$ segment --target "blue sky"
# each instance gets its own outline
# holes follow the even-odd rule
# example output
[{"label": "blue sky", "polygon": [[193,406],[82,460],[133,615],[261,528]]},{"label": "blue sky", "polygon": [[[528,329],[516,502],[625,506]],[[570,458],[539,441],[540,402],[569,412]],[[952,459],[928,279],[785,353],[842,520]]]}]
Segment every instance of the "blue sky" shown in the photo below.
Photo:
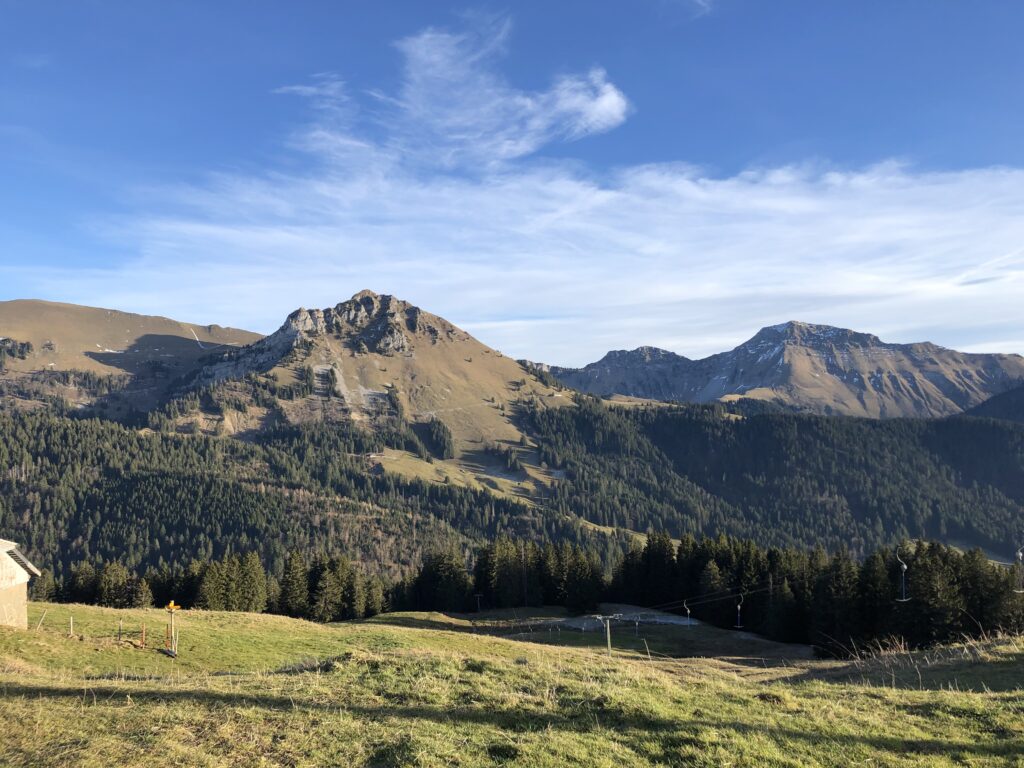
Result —
[{"label": "blue sky", "polygon": [[365,287],[401,296],[445,316],[509,354],[565,364],[590,362],[608,349],[653,344],[696,357],[731,347],[764,326],[793,318],[852,327],[896,341],[930,340],[962,349],[1024,352],[1024,52],[1018,38],[1024,7],[1015,2],[769,2],[765,0],[654,0],[456,5],[416,2],[0,2],[0,298],[37,297],[272,331],[295,306],[329,306]]}]

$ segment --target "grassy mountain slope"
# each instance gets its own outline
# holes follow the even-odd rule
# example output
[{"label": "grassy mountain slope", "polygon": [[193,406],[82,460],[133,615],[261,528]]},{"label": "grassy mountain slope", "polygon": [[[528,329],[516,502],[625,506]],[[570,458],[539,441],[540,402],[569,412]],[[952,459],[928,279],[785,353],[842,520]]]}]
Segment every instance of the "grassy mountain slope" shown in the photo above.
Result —
[{"label": "grassy mountain slope", "polygon": [[[511,422],[506,408],[514,401],[528,397],[559,398],[561,393],[538,382],[521,364],[496,352],[445,320],[391,296],[364,291],[331,309],[295,311],[276,333],[247,348],[224,354],[224,359],[208,365],[196,376],[196,383],[242,378],[249,373],[275,373],[283,383],[297,383],[306,367],[312,369],[314,377],[311,396],[336,401],[339,409],[357,422],[372,420],[391,391],[412,421],[440,418],[450,427],[460,452],[486,441],[517,441],[520,435]],[[293,423],[317,419],[319,409],[301,401],[285,408]]]},{"label": "grassy mountain slope", "polygon": [[[217,350],[248,344],[260,338],[259,334],[236,329],[183,323],[171,319],[75,305],[31,300],[0,301],[0,337],[31,346],[31,352],[24,356],[7,356],[0,380],[9,382],[24,399],[58,396],[76,404],[88,404],[112,389],[122,390],[128,406],[146,410],[159,403],[174,380],[193,371],[204,357]],[[81,372],[90,376],[57,377],[60,372]],[[112,378],[102,387],[95,386],[100,378]]]},{"label": "grassy mountain slope", "polygon": [[959,413],[1012,386],[1024,373],[1024,358],[1018,355],[967,354],[929,344],[890,344],[868,334],[827,326],[791,322],[763,329],[749,341],[732,350],[700,360],[693,360],[646,346],[630,352],[611,352],[602,360],[580,369],[551,368],[552,374],[568,385],[597,395],[614,393],[664,400],[704,403],[720,400],[753,399],[804,412],[873,417],[935,417]]},{"label": "grassy mountain slope", "polygon": [[[271,616],[190,612],[179,614],[181,655],[175,662],[155,652],[166,616],[162,611],[118,611],[81,606],[31,605],[30,626],[47,614],[39,631],[0,630],[0,713],[5,718],[4,760],[7,765],[319,765],[386,766],[413,765],[699,765],[846,766],[854,764],[905,766],[1012,765],[1024,748],[1018,724],[1024,702],[1021,645],[1014,639],[917,656],[891,656],[845,664],[774,654],[771,645],[705,627],[656,630],[671,655],[619,648],[632,629],[616,628],[614,657],[605,657],[598,632],[577,636],[581,648],[465,632],[474,616],[384,615],[372,621],[325,626]],[[689,649],[712,644],[720,649],[714,658],[687,658]],[[148,627],[151,649],[136,648],[141,623]],[[77,638],[67,638],[67,616],[74,615]],[[121,644],[115,639],[120,619],[126,632]]]},{"label": "grassy mountain slope", "polygon": [[[432,477],[527,496],[535,493],[535,483],[549,478],[523,453],[524,470],[508,473],[493,448],[519,446],[523,436],[512,417],[515,404],[530,400],[555,408],[571,401],[566,393],[545,383],[523,365],[490,348],[447,321],[391,296],[362,291],[347,301],[323,310],[296,310],[275,333],[245,348],[227,351],[198,371],[185,389],[208,388],[220,407],[199,409],[177,422],[207,433],[250,435],[266,430],[268,424],[295,425],[325,422],[348,422],[374,429],[397,418],[410,424],[414,432],[423,436],[429,421],[440,421],[451,435],[452,447],[449,465],[435,468],[407,458],[396,465],[392,457],[377,456],[379,467],[413,476]],[[289,396],[268,401],[267,391],[287,392]]]}]

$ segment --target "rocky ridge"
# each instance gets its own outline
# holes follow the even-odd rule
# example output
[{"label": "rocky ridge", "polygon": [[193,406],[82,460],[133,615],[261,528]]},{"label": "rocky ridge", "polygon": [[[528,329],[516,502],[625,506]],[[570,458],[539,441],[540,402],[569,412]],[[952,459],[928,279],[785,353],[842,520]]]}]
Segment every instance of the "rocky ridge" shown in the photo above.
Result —
[{"label": "rocky ridge", "polygon": [[793,321],[761,329],[754,337],[730,351],[697,360],[648,347],[610,353],[597,362],[578,369],[551,367],[551,373],[566,385],[596,394],[618,394],[659,400],[703,403],[747,398],[771,403],[788,409],[818,413],[876,417],[935,417],[960,413],[1009,388],[1024,375],[1024,358],[1018,355],[960,353],[930,343],[889,344],[874,335],[835,327]]}]

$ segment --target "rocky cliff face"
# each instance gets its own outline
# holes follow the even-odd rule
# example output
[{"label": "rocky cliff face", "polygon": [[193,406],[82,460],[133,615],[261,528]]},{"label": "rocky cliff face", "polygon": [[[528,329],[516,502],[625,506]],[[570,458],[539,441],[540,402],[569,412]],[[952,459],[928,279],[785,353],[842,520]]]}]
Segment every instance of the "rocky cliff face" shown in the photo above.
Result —
[{"label": "rocky cliff face", "polygon": [[702,402],[748,398],[771,402],[794,410],[872,417],[942,416],[960,413],[1013,386],[1024,374],[1024,358],[1014,355],[960,353],[931,344],[887,344],[874,335],[828,326],[793,322],[764,328],[751,339],[733,350],[695,361],[666,351],[643,347],[630,352],[614,352],[581,369],[551,368],[552,374],[569,386],[599,394],[619,394],[662,400]]},{"label": "rocky cliff face", "polygon": [[[237,391],[232,397],[245,399],[245,388],[238,383],[252,375],[269,386],[291,389],[293,397],[278,400],[278,408],[293,424],[317,420],[349,419],[373,423],[383,410],[399,404],[404,415],[412,423],[440,419],[449,427],[459,448],[472,451],[494,442],[518,442],[521,436],[512,419],[514,402],[526,398],[542,398],[545,403],[568,402],[560,393],[538,381],[534,373],[518,362],[490,348],[446,320],[392,296],[363,291],[348,300],[326,309],[300,309],[293,312],[276,332],[244,348],[228,352],[206,366],[186,387],[193,389],[221,382]],[[259,413],[259,407],[251,407],[248,414]]]},{"label": "rocky cliff face", "polygon": [[394,297],[363,290],[346,301],[325,309],[299,309],[293,312],[276,332],[247,347],[225,354],[222,359],[207,366],[200,378],[204,381],[215,381],[227,378],[238,378],[252,372],[263,372],[280,364],[298,349],[314,347],[328,340],[349,352],[350,356],[371,354],[389,357],[414,354],[420,347],[470,340],[470,336],[446,321]]}]

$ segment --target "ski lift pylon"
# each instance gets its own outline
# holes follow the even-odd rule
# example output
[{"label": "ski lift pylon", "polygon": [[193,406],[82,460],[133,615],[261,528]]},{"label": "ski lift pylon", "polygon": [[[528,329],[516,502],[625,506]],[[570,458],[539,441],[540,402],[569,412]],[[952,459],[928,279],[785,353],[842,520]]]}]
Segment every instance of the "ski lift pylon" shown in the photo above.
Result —
[{"label": "ski lift pylon", "polygon": [[740,598],[737,604],[737,616],[736,623],[734,628],[739,629],[743,628],[741,616],[741,611],[745,596],[744,593],[740,593]]},{"label": "ski lift pylon", "polygon": [[1016,551],[1017,567],[1017,583],[1014,592],[1018,594],[1024,594],[1024,544]]},{"label": "ski lift pylon", "polygon": [[900,597],[896,599],[896,602],[903,603],[911,601],[906,592],[906,574],[908,569],[908,565],[900,556],[900,549],[898,546],[896,552],[896,558],[900,565],[901,590]]}]

